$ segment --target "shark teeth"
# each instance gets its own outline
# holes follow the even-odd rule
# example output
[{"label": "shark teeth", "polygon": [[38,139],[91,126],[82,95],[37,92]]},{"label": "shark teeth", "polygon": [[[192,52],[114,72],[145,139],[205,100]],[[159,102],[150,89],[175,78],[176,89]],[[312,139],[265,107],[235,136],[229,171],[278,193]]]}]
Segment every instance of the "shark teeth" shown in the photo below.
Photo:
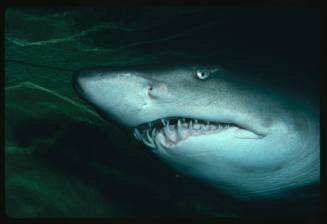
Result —
[{"label": "shark teeth", "polygon": [[169,124],[168,121],[167,121],[164,119],[160,119],[160,120],[164,127],[167,125],[165,124]]},{"label": "shark teeth", "polygon": [[177,125],[177,136],[179,140],[182,140],[183,139],[182,132],[183,128],[181,120],[179,118]]},{"label": "shark teeth", "polygon": [[146,132],[145,138],[144,136],[142,139],[143,143],[148,146],[152,148],[155,148],[155,146],[154,142],[149,133],[150,131],[150,130],[149,128]]},{"label": "shark teeth", "polygon": [[136,139],[140,141],[142,140],[142,135],[140,131],[136,128],[135,127],[133,134]]},{"label": "shark teeth", "polygon": [[155,146],[152,136],[150,136],[150,130],[147,130],[146,135],[147,133],[147,138],[150,143],[153,147]]},{"label": "shark teeth", "polygon": [[173,133],[170,129],[169,125],[169,121],[167,124],[163,129],[164,134],[166,137],[168,139],[173,142],[175,142],[174,138],[174,134]]},{"label": "shark teeth", "polygon": [[157,148],[155,139],[159,133],[162,133],[166,139],[168,141],[172,144],[176,144],[190,136],[197,135],[209,134],[215,132],[227,129],[236,125],[228,123],[205,121],[197,119],[181,118],[171,118],[169,119],[163,118],[156,121],[152,121],[134,128],[133,135],[136,140],[140,142],[153,149]]}]

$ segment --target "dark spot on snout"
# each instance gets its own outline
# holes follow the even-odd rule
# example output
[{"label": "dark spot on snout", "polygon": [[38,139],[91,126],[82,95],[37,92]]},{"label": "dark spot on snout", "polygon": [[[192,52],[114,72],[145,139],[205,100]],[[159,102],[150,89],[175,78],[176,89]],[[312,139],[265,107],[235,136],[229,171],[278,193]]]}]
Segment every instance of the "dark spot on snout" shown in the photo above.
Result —
[{"label": "dark spot on snout", "polygon": [[149,97],[150,98],[154,100],[158,98],[154,96],[152,90],[153,92],[154,88],[152,84],[150,84],[148,88],[148,92],[147,93]]}]

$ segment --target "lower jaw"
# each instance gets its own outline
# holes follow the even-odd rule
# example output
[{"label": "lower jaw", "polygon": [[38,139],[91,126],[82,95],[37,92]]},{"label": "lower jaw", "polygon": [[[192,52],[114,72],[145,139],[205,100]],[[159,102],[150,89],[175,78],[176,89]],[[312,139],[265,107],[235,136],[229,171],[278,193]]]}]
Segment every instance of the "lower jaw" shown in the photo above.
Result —
[{"label": "lower jaw", "polygon": [[232,131],[235,130],[235,131],[240,129],[236,127],[231,127],[227,128],[224,128],[212,131],[208,131],[208,132],[201,130],[193,130],[192,133],[187,133],[187,135],[183,135],[180,139],[178,135],[177,137],[177,134],[167,137],[167,136],[163,130],[160,130],[156,136],[154,140],[157,144],[159,143],[160,145],[168,148],[172,148],[176,146],[186,140],[193,137],[206,136],[212,135],[214,134],[218,134],[221,132],[227,131],[228,130]]}]

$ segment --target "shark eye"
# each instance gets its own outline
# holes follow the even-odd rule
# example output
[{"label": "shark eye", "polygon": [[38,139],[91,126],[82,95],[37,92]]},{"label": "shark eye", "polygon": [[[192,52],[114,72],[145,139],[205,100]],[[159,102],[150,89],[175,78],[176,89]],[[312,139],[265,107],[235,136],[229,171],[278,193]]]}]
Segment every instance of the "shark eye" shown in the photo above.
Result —
[{"label": "shark eye", "polygon": [[210,73],[206,71],[201,71],[200,70],[196,71],[196,73],[197,78],[198,78],[202,80],[207,79],[209,77]]}]

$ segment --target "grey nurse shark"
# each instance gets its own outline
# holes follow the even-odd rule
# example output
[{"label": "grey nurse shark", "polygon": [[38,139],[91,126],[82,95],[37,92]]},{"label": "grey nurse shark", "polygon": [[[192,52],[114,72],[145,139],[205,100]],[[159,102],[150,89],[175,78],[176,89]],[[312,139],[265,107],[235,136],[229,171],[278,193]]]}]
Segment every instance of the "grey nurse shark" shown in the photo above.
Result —
[{"label": "grey nurse shark", "polygon": [[109,67],[97,67],[79,70],[73,75],[73,85],[78,95],[92,105],[104,119],[132,130],[133,136],[149,148],[161,159],[184,175],[192,177],[239,198],[262,199],[269,197],[283,197],[292,191],[320,183],[320,123],[319,106],[313,104],[297,91],[290,91],[291,83],[287,88],[273,86],[261,79],[235,73],[217,65],[208,65],[187,64],[183,65],[149,65]]}]

